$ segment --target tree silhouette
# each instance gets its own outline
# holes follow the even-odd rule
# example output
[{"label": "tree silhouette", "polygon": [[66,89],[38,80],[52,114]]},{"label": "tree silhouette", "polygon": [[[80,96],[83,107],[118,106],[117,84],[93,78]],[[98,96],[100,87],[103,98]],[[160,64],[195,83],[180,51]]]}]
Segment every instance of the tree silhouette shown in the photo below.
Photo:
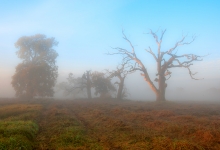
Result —
[{"label": "tree silhouette", "polygon": [[58,76],[58,66],[56,66],[56,60],[58,53],[52,48],[58,45],[54,38],[46,38],[46,35],[38,34],[33,36],[24,36],[18,39],[19,40],[15,43],[15,47],[19,49],[16,53],[19,58],[22,59],[22,62],[16,66],[16,72],[12,77],[12,81],[11,83],[14,88],[16,92],[16,97],[24,97],[30,99],[36,96],[43,97],[52,97],[54,93],[53,87],[55,86],[56,80]]},{"label": "tree silhouette", "polygon": [[92,84],[95,89],[95,95],[99,95],[102,98],[107,98],[111,96],[111,92],[114,92],[115,90],[115,88],[111,82],[111,78],[105,77],[105,73],[96,71],[91,74],[91,76]]},{"label": "tree silhouette", "polygon": [[150,34],[152,35],[156,42],[157,46],[157,53],[153,52],[150,46],[149,48],[145,50],[152,55],[155,60],[157,64],[157,72],[156,76],[158,76],[153,80],[158,83],[158,89],[155,85],[150,77],[146,67],[145,66],[142,61],[138,58],[136,54],[135,49],[131,42],[122,31],[124,40],[128,42],[131,48],[131,51],[128,50],[123,48],[118,47],[114,48],[118,51],[115,53],[110,53],[110,55],[114,55],[116,54],[123,55],[123,61],[133,62],[133,71],[140,71],[145,80],[148,84],[156,96],[156,100],[159,101],[165,101],[165,93],[167,85],[166,82],[171,76],[172,72],[168,69],[172,68],[176,68],[180,67],[185,68],[187,69],[189,74],[192,79],[197,80],[199,80],[193,77],[197,73],[192,73],[190,67],[194,61],[202,61],[201,56],[200,56],[193,54],[187,54],[177,55],[175,51],[177,47],[190,44],[195,40],[194,36],[190,42],[184,42],[186,36],[183,36],[181,40],[180,40],[171,48],[166,51],[161,52],[161,46],[163,38],[163,36],[166,31],[167,30],[162,30],[160,38],[159,38],[157,34],[151,30],[150,31],[149,35]]},{"label": "tree silhouette", "polygon": [[124,86],[124,82],[126,77],[127,77],[127,75],[133,72],[133,68],[132,65],[130,65],[128,61],[124,62],[123,62],[119,65],[118,65],[116,69],[111,71],[107,69],[106,71],[110,78],[117,77],[119,80],[119,82],[117,82],[113,83],[118,85],[117,96],[116,98],[119,100],[123,99],[127,94],[126,91],[127,93],[127,91]]},{"label": "tree silhouette", "polygon": [[65,95],[71,95],[69,94],[75,95],[80,94],[84,94],[85,90],[84,92],[85,88],[87,93],[88,99],[92,99],[91,92],[92,85],[90,77],[90,71],[86,71],[82,76],[82,77],[75,78],[73,75],[73,73],[70,73],[67,79],[67,82],[63,82],[58,84],[57,86],[58,90],[59,90],[63,91]]},{"label": "tree silhouette", "polygon": [[90,77],[91,71],[85,71],[87,72],[83,74],[82,79],[85,79],[86,81],[86,86],[88,99],[92,99],[91,93],[92,83]]}]

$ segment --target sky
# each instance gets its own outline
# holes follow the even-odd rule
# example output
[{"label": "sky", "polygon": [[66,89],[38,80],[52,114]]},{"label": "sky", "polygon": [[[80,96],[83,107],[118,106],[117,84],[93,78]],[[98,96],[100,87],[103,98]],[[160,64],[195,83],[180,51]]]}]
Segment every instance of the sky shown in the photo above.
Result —
[{"label": "sky", "polygon": [[[196,36],[196,40],[192,44],[183,46],[178,48],[178,54],[192,53],[199,55],[209,55],[205,57],[203,61],[194,63],[192,70],[199,73],[196,77],[205,79],[197,81],[192,80],[188,74],[187,70],[181,69],[172,69],[172,78],[167,81],[168,85],[168,98],[172,99],[173,93],[177,93],[178,89],[183,89],[186,93],[181,96],[183,99],[190,95],[201,95],[201,92],[210,88],[215,88],[220,90],[220,50],[219,46],[220,40],[219,36],[220,34],[220,8],[220,1],[216,0],[186,0],[182,1],[168,0],[113,0],[109,1],[99,0],[40,0],[36,1],[20,0],[22,1],[10,0],[6,1],[0,0],[0,53],[0,97],[14,97],[14,91],[11,85],[11,77],[15,72],[15,68],[21,61],[16,54],[17,50],[13,44],[22,36],[31,36],[37,34],[45,34],[48,38],[53,37],[60,43],[54,48],[58,53],[57,64],[59,68],[59,72],[58,83],[64,81],[71,71],[75,76],[81,76],[86,70],[99,71],[106,69],[114,69],[121,61],[121,57],[117,55],[105,55],[109,52],[115,52],[114,47],[130,48],[127,42],[123,39],[122,30],[133,44],[135,48],[137,56],[143,61],[147,68],[152,79],[154,79],[156,72],[156,63],[150,54],[144,50],[150,46],[156,53],[156,43],[152,36],[148,34],[150,29],[159,33],[162,30],[166,29],[162,45],[162,51],[165,51],[173,46],[183,35],[187,35],[186,41],[190,41],[192,36]],[[155,99],[154,94],[138,72],[129,76],[125,81],[132,99]]]}]

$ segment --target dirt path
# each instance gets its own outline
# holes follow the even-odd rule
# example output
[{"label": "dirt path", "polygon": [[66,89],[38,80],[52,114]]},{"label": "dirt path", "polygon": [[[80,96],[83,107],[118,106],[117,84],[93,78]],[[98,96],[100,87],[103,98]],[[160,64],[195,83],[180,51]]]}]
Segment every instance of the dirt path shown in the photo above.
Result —
[{"label": "dirt path", "polygon": [[38,118],[37,117],[37,121],[39,126],[39,131],[36,138],[36,145],[35,149],[40,149],[38,150],[43,149],[41,150],[45,149],[49,149],[50,137],[52,135],[48,134],[50,129],[48,128],[50,128],[49,121],[49,114],[51,105],[53,105],[52,103],[48,101],[49,102],[44,102],[44,104],[42,104],[42,108],[43,107],[41,112]]}]

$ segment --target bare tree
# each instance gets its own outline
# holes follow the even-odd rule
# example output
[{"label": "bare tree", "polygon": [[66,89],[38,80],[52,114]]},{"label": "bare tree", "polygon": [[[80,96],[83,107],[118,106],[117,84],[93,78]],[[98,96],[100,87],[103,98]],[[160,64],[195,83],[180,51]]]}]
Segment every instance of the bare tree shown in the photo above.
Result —
[{"label": "bare tree", "polygon": [[125,79],[127,76],[129,74],[133,72],[133,68],[131,64],[130,65],[128,61],[124,61],[126,62],[123,62],[119,65],[117,66],[116,70],[111,70],[113,71],[106,70],[106,71],[109,76],[109,78],[117,77],[119,80],[119,82],[117,82],[113,83],[118,85],[117,95],[117,99],[120,100],[124,98],[125,95],[126,97],[126,93],[125,93],[126,91],[124,87],[124,83]]},{"label": "bare tree", "polygon": [[85,92],[85,88],[86,90],[88,99],[92,99],[91,92],[92,85],[90,77],[90,71],[86,71],[82,76],[82,77],[75,78],[72,73],[70,73],[67,79],[67,82],[63,82],[57,85],[58,90],[59,90],[63,91],[65,95],[70,95],[70,94],[74,95],[81,94],[79,93],[83,94]]},{"label": "bare tree", "polygon": [[[128,42],[131,48],[131,51],[128,50],[123,48],[118,47],[114,48],[119,52],[113,53],[110,54],[112,55],[116,54],[123,55],[123,61],[133,62],[133,71],[141,71],[141,76],[143,76],[145,80],[149,85],[153,92],[155,93],[156,97],[156,101],[165,101],[165,93],[167,85],[166,82],[171,76],[172,72],[168,69],[173,68],[182,67],[187,69],[189,74],[192,79],[197,80],[199,80],[193,77],[197,73],[192,73],[190,67],[194,61],[202,61],[202,56],[200,56],[193,54],[187,54],[177,55],[175,51],[177,47],[190,44],[195,40],[194,36],[190,42],[184,42],[186,37],[187,36],[183,36],[181,40],[180,40],[171,48],[166,51],[162,52],[161,50],[161,46],[163,38],[163,36],[166,31],[167,30],[162,30],[160,38],[159,38],[157,34],[151,30],[150,31],[149,35],[150,34],[152,35],[156,42],[157,46],[157,53],[153,52],[150,46],[146,51],[151,54],[154,58],[157,64],[157,72],[156,76],[157,76],[154,81],[158,83],[158,89],[155,85],[150,77],[146,67],[145,66],[140,59],[136,55],[134,47],[131,42],[122,31],[124,40]],[[164,59],[167,58],[168,56],[168,59]]]}]

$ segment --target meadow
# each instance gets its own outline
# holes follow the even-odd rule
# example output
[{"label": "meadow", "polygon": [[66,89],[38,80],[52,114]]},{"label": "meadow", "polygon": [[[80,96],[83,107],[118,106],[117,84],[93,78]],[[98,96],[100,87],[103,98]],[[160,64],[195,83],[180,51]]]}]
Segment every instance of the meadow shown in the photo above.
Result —
[{"label": "meadow", "polygon": [[0,150],[29,150],[33,149],[40,150],[94,150],[168,150],[220,150],[220,102],[169,102],[171,101],[162,102],[124,101],[117,101],[113,99],[105,100],[101,99],[85,100],[64,100],[42,99],[35,99],[30,101],[26,101],[17,99],[0,99]]}]

